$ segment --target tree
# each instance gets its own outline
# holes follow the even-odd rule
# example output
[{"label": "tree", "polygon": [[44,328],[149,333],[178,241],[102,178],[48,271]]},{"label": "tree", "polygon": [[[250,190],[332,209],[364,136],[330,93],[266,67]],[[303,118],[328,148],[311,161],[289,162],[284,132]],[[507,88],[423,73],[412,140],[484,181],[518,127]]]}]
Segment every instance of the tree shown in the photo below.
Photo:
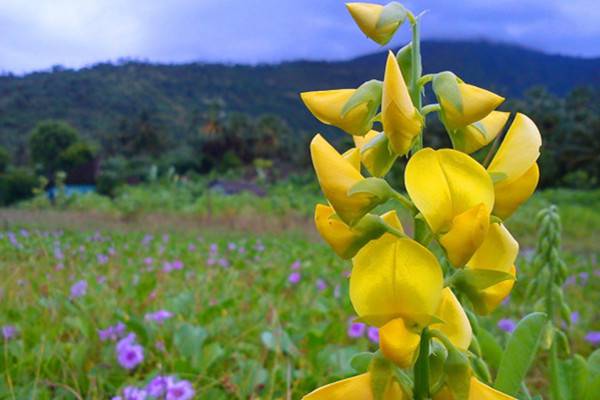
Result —
[{"label": "tree", "polygon": [[35,127],[30,136],[29,141],[30,154],[32,159],[35,163],[40,164],[46,176],[51,177],[61,167],[61,154],[72,145],[80,141],[79,133],[71,126],[65,122],[59,121],[45,121],[40,123]]},{"label": "tree", "polygon": [[5,172],[9,164],[10,164],[11,158],[9,153],[4,147],[0,146],[0,173],[1,173]]}]

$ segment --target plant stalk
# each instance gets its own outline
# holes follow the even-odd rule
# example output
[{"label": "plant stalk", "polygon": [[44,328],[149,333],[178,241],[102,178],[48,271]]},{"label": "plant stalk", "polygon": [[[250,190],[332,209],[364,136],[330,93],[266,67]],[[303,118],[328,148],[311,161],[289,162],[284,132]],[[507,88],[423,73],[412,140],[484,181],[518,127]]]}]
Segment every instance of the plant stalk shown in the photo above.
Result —
[{"label": "plant stalk", "polygon": [[428,328],[426,326],[422,331],[418,357],[414,368],[415,378],[414,400],[426,400],[430,398],[429,387],[429,357],[430,335]]}]

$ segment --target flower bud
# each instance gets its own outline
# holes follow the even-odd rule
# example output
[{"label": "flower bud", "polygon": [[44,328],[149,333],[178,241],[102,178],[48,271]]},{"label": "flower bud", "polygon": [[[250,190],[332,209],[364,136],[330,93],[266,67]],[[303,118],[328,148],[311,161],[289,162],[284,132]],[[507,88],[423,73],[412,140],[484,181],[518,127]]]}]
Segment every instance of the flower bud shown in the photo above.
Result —
[{"label": "flower bud", "polygon": [[402,5],[396,2],[389,3],[388,5],[384,6],[378,4],[362,3],[348,3],[346,6],[354,20],[364,34],[371,39],[380,45],[384,45],[388,43],[407,16],[407,12]]}]

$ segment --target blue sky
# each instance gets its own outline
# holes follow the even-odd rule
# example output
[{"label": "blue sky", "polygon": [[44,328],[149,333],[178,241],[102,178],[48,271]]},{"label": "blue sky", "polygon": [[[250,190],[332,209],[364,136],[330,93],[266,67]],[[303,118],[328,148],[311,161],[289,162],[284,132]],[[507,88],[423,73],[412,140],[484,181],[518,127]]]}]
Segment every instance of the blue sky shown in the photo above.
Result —
[{"label": "blue sky", "polygon": [[[341,1],[337,0],[0,0],[0,70],[20,73],[46,68],[58,64],[70,67],[79,67],[98,62],[126,57],[161,62],[184,62],[193,61],[255,63],[300,59],[343,59],[379,50],[377,45],[365,39],[355,26]],[[429,10],[422,29],[424,38],[482,38],[516,43],[547,52],[581,56],[600,56],[600,0],[410,0],[403,3],[414,12]],[[405,27],[391,45],[400,45],[409,38]]]}]

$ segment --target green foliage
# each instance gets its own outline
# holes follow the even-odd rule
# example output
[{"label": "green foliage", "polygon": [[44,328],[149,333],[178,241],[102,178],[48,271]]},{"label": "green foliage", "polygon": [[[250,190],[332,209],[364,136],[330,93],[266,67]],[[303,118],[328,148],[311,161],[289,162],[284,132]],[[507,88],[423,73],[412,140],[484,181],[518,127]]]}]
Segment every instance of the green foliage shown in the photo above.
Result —
[{"label": "green foliage", "polygon": [[10,163],[11,159],[10,152],[9,154],[8,150],[1,146],[0,147],[0,173],[1,173],[5,172],[7,168]]},{"label": "green foliage", "polygon": [[33,190],[38,184],[38,180],[31,170],[24,168],[17,168],[6,171],[8,172],[0,174],[0,205],[9,205],[31,197],[34,195]]},{"label": "green foliage", "polygon": [[93,160],[94,156],[94,151],[87,143],[83,142],[77,142],[72,144],[59,154],[58,166],[62,169],[68,171],[85,164]]},{"label": "green foliage", "polygon": [[30,134],[29,141],[30,154],[33,162],[40,164],[46,174],[52,174],[60,168],[61,160],[61,155],[72,145],[79,141],[79,135],[75,129],[65,122],[59,121],[45,121],[39,123]]}]

